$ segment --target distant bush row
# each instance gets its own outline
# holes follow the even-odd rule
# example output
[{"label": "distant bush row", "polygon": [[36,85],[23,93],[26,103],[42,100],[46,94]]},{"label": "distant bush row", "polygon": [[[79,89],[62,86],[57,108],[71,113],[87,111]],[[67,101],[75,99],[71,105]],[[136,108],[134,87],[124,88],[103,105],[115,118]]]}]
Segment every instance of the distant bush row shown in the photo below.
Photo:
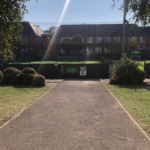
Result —
[{"label": "distant bush row", "polygon": [[9,67],[2,71],[4,72],[1,72],[0,70],[0,82],[1,84],[18,85],[22,85],[39,86],[44,86],[45,84],[45,77],[41,75],[36,73],[36,72],[33,68],[27,67],[25,69],[21,70],[21,71],[16,68],[12,67]]}]

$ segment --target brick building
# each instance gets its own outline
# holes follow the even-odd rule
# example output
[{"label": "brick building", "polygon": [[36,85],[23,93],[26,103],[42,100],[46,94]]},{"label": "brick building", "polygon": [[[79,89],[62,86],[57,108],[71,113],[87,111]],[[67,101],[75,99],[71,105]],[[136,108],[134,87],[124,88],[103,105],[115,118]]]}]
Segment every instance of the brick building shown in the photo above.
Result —
[{"label": "brick building", "polygon": [[[32,23],[26,22],[22,22],[23,28],[23,32],[21,42],[14,42],[14,45],[19,48],[17,49],[12,50],[16,56],[16,58],[28,58],[26,57],[35,58],[43,58],[45,54],[45,58],[55,59],[59,56],[64,56],[68,55],[63,50],[61,45],[64,38],[64,37],[68,37],[72,38],[74,35],[79,34],[82,36],[83,41],[84,45],[82,50],[78,55],[83,56],[105,56],[117,59],[120,59],[121,54],[122,42],[122,33],[123,25],[121,24],[91,24],[69,25],[62,25],[57,28],[53,37],[53,40],[50,41],[51,38],[46,36],[42,30],[37,26],[33,25]],[[126,37],[129,37],[135,39],[136,37],[141,46],[141,49],[148,48],[150,48],[150,27],[144,28],[139,27],[136,25],[131,24],[127,24],[126,27]],[[71,54],[73,55],[77,55],[78,54]]]},{"label": "brick building", "polygon": [[[61,46],[62,40],[63,42],[64,37],[68,37],[72,38],[74,35],[79,34],[81,35],[84,43],[83,49],[81,53],[85,55],[89,55],[110,56],[118,56],[120,59],[121,54],[122,42],[122,33],[123,25],[121,24],[84,24],[80,25],[62,25],[58,27],[56,33],[55,42],[49,51],[55,56],[66,55]],[[146,40],[148,36],[144,30],[136,25],[131,24],[127,24],[126,27],[126,37],[129,37],[135,39],[136,37],[142,47],[146,47]]]},{"label": "brick building", "polygon": [[47,44],[49,42],[46,35],[44,35],[44,32],[38,27],[40,26],[37,26],[31,23],[27,22],[22,22],[23,29],[22,38],[21,36],[21,41],[17,42],[14,41],[13,45],[19,48],[17,49],[12,49],[13,53],[15,54],[16,58],[25,58],[29,57],[34,58],[38,58],[43,56],[45,51],[45,47],[44,44]]},{"label": "brick building", "polygon": [[147,35],[145,38],[145,46],[148,48],[150,48],[150,27],[141,27],[141,28]]}]

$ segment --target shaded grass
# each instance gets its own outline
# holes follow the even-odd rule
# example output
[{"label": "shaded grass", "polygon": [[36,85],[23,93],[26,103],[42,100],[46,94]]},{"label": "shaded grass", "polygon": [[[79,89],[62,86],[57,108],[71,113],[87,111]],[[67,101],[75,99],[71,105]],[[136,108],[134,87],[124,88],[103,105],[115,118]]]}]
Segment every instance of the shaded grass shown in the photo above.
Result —
[{"label": "shaded grass", "polygon": [[145,131],[147,131],[147,132],[150,137],[150,84],[136,85],[128,85],[124,86],[114,85],[107,84],[106,86],[117,98],[130,113],[138,122]]},{"label": "shaded grass", "polygon": [[51,86],[37,87],[19,86],[14,86],[16,87],[10,86],[0,86],[0,125],[1,125],[9,119],[15,115],[23,109],[25,108],[35,101],[36,99],[47,91],[53,87]]}]

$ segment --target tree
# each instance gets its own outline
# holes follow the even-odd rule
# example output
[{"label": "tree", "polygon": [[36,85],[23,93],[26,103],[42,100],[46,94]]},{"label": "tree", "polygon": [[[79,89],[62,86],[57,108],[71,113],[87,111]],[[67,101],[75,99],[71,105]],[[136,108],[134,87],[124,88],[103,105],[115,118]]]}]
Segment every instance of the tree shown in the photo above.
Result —
[{"label": "tree", "polygon": [[70,39],[69,37],[65,37],[62,42],[62,47],[64,51],[75,51],[73,52],[77,51],[81,51],[83,47],[83,43],[81,35],[78,34],[72,37],[74,38]]},{"label": "tree", "polygon": [[52,36],[54,33],[56,29],[56,27],[54,26],[50,27],[49,29],[44,31],[45,34],[49,36]]},{"label": "tree", "polygon": [[137,50],[140,46],[140,45],[137,39],[128,38],[127,50],[134,50],[132,49],[136,50],[135,49]]},{"label": "tree", "polygon": [[[150,22],[150,0],[124,0],[121,6],[122,10],[123,9],[125,5],[126,11],[126,12],[128,11],[133,12],[133,16],[132,19],[134,19],[136,23],[137,22],[142,22],[140,23],[144,26],[149,24]],[[115,3],[121,0],[113,0],[113,4],[114,2],[113,6],[115,6]]]},{"label": "tree", "polygon": [[78,50],[81,51],[83,47],[83,45],[82,36],[78,34],[74,36],[73,35],[72,44],[72,50],[74,51]]},{"label": "tree", "polygon": [[21,22],[23,19],[24,14],[27,12],[25,3],[30,0],[1,0],[0,3],[0,55],[6,60],[13,57],[13,55],[11,51],[11,48],[17,48],[12,45],[13,40],[17,40],[15,41],[21,40],[21,36],[23,28]]},{"label": "tree", "polygon": [[72,42],[70,38],[69,37],[65,37],[62,42],[62,47],[64,51],[68,51],[71,50],[71,42]]}]

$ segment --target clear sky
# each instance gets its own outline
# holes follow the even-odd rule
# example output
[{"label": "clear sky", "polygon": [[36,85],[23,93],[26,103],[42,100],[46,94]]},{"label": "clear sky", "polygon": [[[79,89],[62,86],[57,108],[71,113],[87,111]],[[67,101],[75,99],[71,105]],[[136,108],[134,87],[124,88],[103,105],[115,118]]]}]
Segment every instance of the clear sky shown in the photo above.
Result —
[{"label": "clear sky", "polygon": [[[52,25],[56,26],[58,23],[65,24],[81,24],[85,23],[87,24],[94,23],[92,24],[99,23],[122,23],[123,21],[123,11],[121,10],[117,10],[120,8],[122,0],[116,4],[116,7],[112,9],[111,6],[113,4],[113,0],[38,0],[38,2],[35,1],[37,0],[30,0],[30,1],[26,3],[28,14],[25,14],[24,19],[26,21],[32,22],[36,25],[40,25],[41,29],[45,30],[46,29]],[[126,19],[131,18],[131,15],[128,15]]]}]

